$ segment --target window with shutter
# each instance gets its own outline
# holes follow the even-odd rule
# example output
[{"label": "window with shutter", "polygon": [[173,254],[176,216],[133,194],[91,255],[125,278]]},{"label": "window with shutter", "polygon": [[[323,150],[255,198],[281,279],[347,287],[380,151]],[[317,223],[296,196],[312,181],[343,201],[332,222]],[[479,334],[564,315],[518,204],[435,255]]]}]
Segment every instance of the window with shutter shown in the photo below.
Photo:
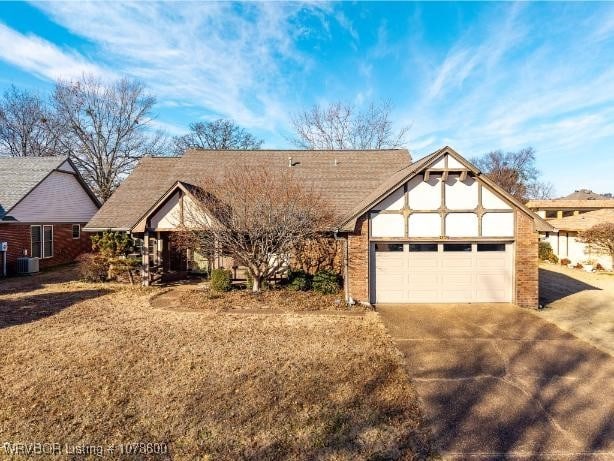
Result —
[{"label": "window with shutter", "polygon": [[49,225],[45,225],[43,228],[43,258],[49,258],[53,257],[53,226]]},{"label": "window with shutter", "polygon": [[38,258],[42,257],[42,250],[41,252],[42,244],[41,226],[37,225],[35,226],[31,226],[31,257],[38,257]]}]

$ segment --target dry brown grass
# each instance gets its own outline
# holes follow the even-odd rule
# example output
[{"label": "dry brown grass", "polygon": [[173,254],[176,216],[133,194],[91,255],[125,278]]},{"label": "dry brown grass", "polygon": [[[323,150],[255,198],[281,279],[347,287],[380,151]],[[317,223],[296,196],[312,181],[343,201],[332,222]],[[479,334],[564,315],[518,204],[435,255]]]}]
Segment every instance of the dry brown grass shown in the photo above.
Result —
[{"label": "dry brown grass", "polygon": [[[155,289],[147,290],[69,282],[48,285],[33,283],[31,290],[0,289],[0,303],[18,309],[51,299],[58,308],[36,320],[0,327],[0,441],[51,442],[104,445],[135,442],[167,442],[175,459],[358,459],[421,458],[428,455],[430,448],[417,397],[402,368],[401,361],[376,314],[367,312],[364,316],[285,314],[246,315],[208,311],[184,312],[152,308],[148,301]],[[92,298],[91,292],[110,288],[110,292]]]},{"label": "dry brown grass", "polygon": [[164,290],[152,297],[151,303],[154,307],[172,309],[184,311],[214,311],[218,312],[231,311],[247,311],[251,310],[260,311],[268,311],[273,310],[287,312],[331,311],[364,312],[368,310],[361,306],[354,306],[350,307],[344,302],[342,293],[327,295],[311,291],[292,291],[285,288],[270,289],[257,293],[244,289],[237,289],[224,293],[218,293],[202,287],[179,287],[181,288]]}]

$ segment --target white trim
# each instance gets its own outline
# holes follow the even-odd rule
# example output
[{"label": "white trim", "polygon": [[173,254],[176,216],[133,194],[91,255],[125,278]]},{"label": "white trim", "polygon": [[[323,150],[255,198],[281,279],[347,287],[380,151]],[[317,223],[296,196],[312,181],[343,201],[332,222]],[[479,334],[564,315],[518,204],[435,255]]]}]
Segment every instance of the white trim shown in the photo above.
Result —
[{"label": "white trim", "polygon": [[[73,240],[77,240],[80,239],[81,235],[81,225],[79,224],[72,224],[71,230],[72,238]],[[78,230],[78,234],[76,238],[74,235],[74,227],[77,226]]]}]

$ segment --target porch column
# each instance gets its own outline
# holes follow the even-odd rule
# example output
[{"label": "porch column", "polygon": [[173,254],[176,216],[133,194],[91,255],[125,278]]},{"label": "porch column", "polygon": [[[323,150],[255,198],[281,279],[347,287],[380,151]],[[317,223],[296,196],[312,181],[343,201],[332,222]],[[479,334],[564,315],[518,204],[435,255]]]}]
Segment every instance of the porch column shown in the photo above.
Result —
[{"label": "porch column", "polygon": [[149,232],[145,231],[143,239],[142,262],[141,276],[142,280],[142,286],[150,286],[150,266],[149,261],[150,263],[149,250]]}]

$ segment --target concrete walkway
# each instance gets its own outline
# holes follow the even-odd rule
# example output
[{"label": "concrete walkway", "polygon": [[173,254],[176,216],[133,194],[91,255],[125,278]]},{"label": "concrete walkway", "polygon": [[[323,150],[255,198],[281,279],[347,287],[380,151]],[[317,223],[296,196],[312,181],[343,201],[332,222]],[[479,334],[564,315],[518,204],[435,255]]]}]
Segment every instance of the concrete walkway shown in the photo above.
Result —
[{"label": "concrete walkway", "polygon": [[405,357],[407,369],[415,384],[432,424],[436,444],[446,458],[510,459],[614,459],[614,361],[612,357],[528,311],[511,305],[436,305],[378,306],[378,310],[389,332]]}]

